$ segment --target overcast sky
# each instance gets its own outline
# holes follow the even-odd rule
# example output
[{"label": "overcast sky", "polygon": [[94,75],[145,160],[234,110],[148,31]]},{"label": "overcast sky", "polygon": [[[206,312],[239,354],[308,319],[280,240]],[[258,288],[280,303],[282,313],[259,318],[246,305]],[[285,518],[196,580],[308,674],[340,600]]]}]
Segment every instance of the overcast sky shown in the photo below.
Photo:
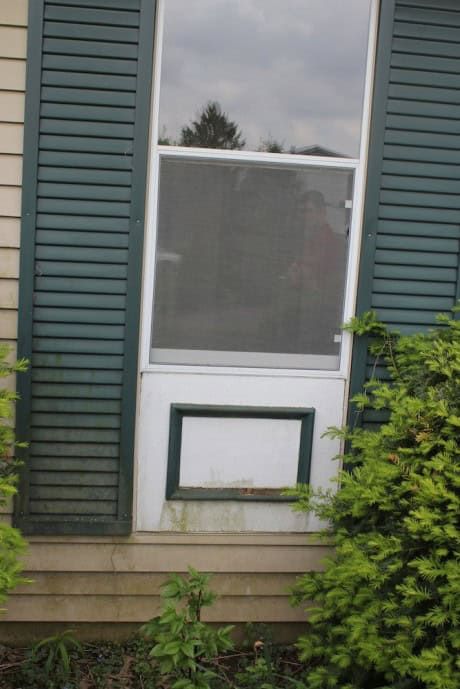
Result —
[{"label": "overcast sky", "polygon": [[264,139],[277,139],[287,151],[291,146],[302,147],[318,144],[350,156],[358,156],[360,125],[367,44],[370,0],[166,0],[160,105],[160,132],[178,140],[182,127],[196,117],[207,102],[218,101],[225,113],[241,127],[247,150],[256,150]]}]

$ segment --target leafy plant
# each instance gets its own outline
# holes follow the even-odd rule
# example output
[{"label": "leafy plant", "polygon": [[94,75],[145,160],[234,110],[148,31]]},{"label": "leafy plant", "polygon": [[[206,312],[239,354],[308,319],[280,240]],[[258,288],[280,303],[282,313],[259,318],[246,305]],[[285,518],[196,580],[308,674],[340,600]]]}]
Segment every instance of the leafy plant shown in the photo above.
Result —
[{"label": "leafy plant", "polygon": [[72,651],[78,650],[81,651],[82,647],[78,640],[73,636],[73,630],[66,630],[61,633],[45,638],[33,646],[30,656],[29,662],[29,666],[32,670],[38,666],[42,667],[46,687],[59,687],[71,677],[72,673]]},{"label": "leafy plant", "polygon": [[385,361],[391,379],[386,381],[371,380],[354,400],[359,413],[368,409],[388,412],[389,420],[377,430],[357,427],[351,430],[332,429],[329,433],[346,441],[350,449],[341,457],[349,470],[341,473],[341,488],[337,494],[327,491],[317,493],[302,485],[296,490],[298,511],[312,511],[331,525],[324,532],[336,553],[325,562],[325,571],[303,575],[294,590],[294,600],[309,609],[308,632],[299,639],[300,657],[309,664],[304,680],[307,689],[457,689],[460,685],[460,444],[460,321],[441,315],[439,328],[423,334],[400,337],[388,333],[372,314],[352,321],[350,328],[355,333],[371,335],[371,352]]},{"label": "leafy plant", "polygon": [[[15,442],[15,436],[13,423],[14,405],[18,395],[4,387],[0,387],[0,505],[4,506],[11,497],[16,493],[17,471],[17,464],[14,458],[15,447],[23,445]],[[8,592],[25,580],[20,577],[22,566],[18,558],[25,549],[25,543],[18,530],[3,522],[0,525],[0,605],[4,603]],[[21,360],[10,364],[7,360],[10,350],[7,345],[0,345],[0,378],[6,378],[12,374],[22,372],[27,369],[27,360]]]},{"label": "leafy plant", "polygon": [[145,637],[154,644],[149,654],[158,664],[161,675],[170,677],[173,681],[172,689],[208,689],[209,683],[217,674],[211,667],[213,659],[219,654],[234,648],[230,636],[232,625],[215,629],[204,623],[201,619],[202,608],[213,604],[217,597],[208,587],[210,575],[202,574],[190,567],[188,571],[188,577],[182,577],[176,574],[171,575],[168,581],[163,585],[161,595],[164,601],[163,609],[160,615],[144,625],[141,630]]}]

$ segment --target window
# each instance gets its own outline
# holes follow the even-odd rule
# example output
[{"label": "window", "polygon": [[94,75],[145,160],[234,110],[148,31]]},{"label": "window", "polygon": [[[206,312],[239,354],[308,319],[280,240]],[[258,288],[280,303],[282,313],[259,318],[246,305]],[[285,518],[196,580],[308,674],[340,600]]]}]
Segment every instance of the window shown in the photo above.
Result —
[{"label": "window", "polygon": [[154,134],[156,194],[156,236],[154,289],[150,363],[336,370],[340,367],[341,335],[356,171],[358,167],[370,6],[370,0],[286,0],[282,3],[269,0],[167,0],[161,4],[160,26],[163,30],[158,58],[157,129]]}]

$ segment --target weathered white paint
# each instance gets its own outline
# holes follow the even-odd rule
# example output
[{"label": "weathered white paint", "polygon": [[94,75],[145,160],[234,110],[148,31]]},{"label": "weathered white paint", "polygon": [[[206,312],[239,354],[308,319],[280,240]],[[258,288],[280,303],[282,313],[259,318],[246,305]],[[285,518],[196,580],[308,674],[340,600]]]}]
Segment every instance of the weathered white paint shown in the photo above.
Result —
[{"label": "weathered white paint", "polygon": [[279,488],[295,485],[298,467],[301,421],[292,419],[230,418],[185,417],[182,422],[182,441],[180,457],[180,487],[214,487],[219,488],[240,487]]},{"label": "weathered white paint", "polygon": [[202,532],[223,531],[227,532],[244,531],[316,531],[319,525],[314,519],[293,513],[289,504],[191,501],[165,501],[165,494],[169,431],[170,403],[233,405],[237,406],[308,407],[315,407],[315,424],[313,437],[311,483],[316,487],[329,485],[337,473],[337,463],[332,459],[339,451],[339,441],[321,437],[328,426],[341,423],[345,381],[334,378],[320,380],[301,377],[284,378],[279,376],[222,376],[210,373],[206,376],[199,374],[156,373],[142,375],[139,424],[142,431],[138,437],[137,529],[143,531],[157,530]]}]

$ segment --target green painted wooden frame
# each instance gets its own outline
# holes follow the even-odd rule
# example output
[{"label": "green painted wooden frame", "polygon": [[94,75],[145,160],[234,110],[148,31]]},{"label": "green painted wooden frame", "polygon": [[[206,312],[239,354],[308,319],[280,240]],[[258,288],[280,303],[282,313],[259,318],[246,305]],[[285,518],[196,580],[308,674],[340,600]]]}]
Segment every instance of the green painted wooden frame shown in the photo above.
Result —
[{"label": "green painted wooden frame", "polygon": [[280,490],[233,488],[222,489],[216,488],[180,488],[180,462],[183,418],[186,417],[276,419],[292,419],[301,421],[300,438],[297,478],[297,483],[308,483],[310,478],[311,456],[315,412],[315,408],[291,408],[251,407],[208,405],[172,404],[170,410],[170,424],[166,492],[166,500],[228,500],[270,502],[292,501],[296,498],[283,495]]},{"label": "green painted wooden frame", "polygon": [[[148,152],[156,0],[141,0],[138,70],[137,77],[139,85],[136,96],[136,113],[134,135],[133,166],[134,171],[131,200],[129,253],[128,262],[125,352],[122,385],[118,511],[116,519],[88,515],[67,520],[60,518],[42,518],[29,514],[29,490],[28,447],[18,451],[22,465],[18,495],[15,500],[14,523],[26,534],[128,535],[132,529],[132,511],[134,440],[136,408],[140,307]],[[34,276],[38,153],[43,29],[45,0],[33,0],[29,5],[25,120],[24,127],[24,148],[19,304],[18,356],[31,359]],[[31,369],[17,377],[17,390],[20,398],[17,407],[16,431],[19,441],[30,440],[31,386]]]}]

